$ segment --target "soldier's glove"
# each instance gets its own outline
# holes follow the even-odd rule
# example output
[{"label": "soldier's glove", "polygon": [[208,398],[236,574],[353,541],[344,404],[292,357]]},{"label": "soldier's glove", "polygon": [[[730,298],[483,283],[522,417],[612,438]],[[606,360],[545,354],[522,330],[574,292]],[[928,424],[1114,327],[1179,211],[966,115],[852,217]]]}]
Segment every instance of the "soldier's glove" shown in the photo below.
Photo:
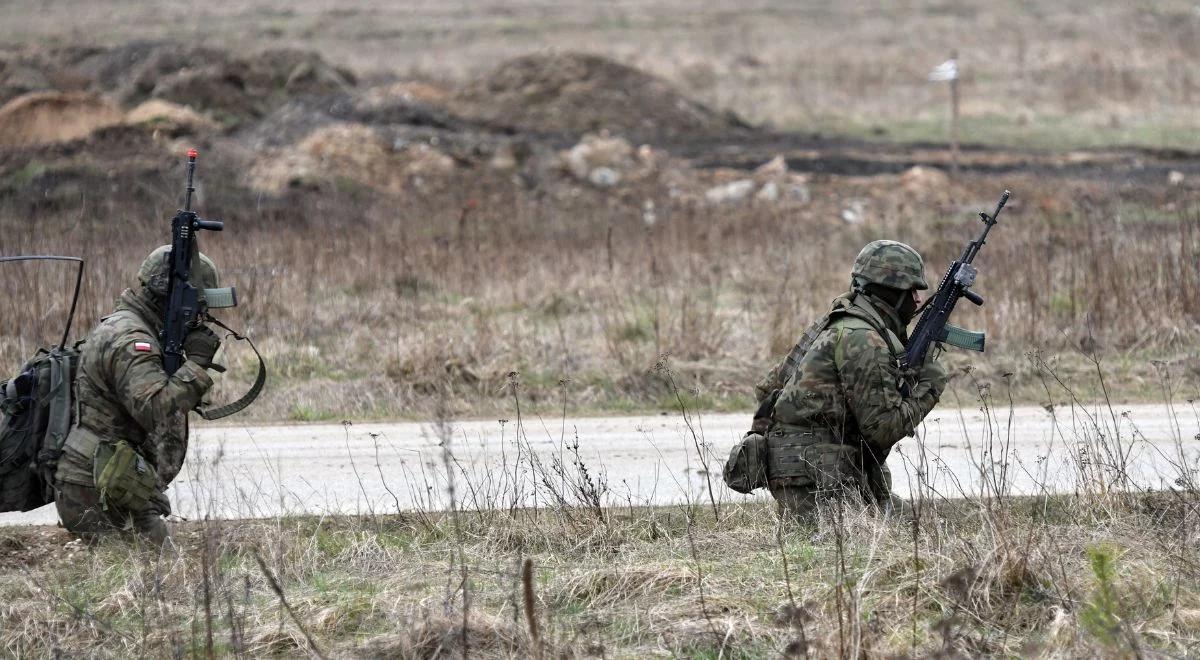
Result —
[{"label": "soldier's glove", "polygon": [[949,373],[940,360],[931,353],[928,356],[918,375],[918,390],[923,389],[933,394],[936,399],[940,398],[949,380]]},{"label": "soldier's glove", "polygon": [[750,430],[750,433],[756,433],[764,436],[769,432],[772,422],[772,418],[768,417],[754,417]]},{"label": "soldier's glove", "polygon": [[148,510],[163,517],[171,516],[172,510],[171,504],[169,499],[162,491],[156,491],[154,495],[150,498],[148,505]]},{"label": "soldier's glove", "polygon": [[190,330],[183,341],[183,349],[188,359],[204,368],[222,372],[226,371],[224,367],[212,361],[221,343],[217,335],[206,326],[201,325]]}]

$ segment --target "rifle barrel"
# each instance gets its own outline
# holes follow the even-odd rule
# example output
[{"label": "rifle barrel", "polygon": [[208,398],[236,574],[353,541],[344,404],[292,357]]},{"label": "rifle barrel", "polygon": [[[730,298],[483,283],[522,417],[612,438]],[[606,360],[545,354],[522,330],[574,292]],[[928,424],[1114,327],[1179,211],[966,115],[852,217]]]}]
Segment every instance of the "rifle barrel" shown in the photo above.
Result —
[{"label": "rifle barrel", "polygon": [[986,243],[986,238],[991,229],[997,222],[997,218],[1010,196],[1010,191],[1006,189],[1001,196],[996,208],[990,216],[980,211],[980,215],[985,225],[978,238],[970,242],[959,260],[963,263],[971,263],[982,247]]},{"label": "rifle barrel", "polygon": [[187,155],[187,181],[184,211],[191,212],[191,205],[192,195],[195,189],[193,186],[193,180],[198,152],[194,149],[190,149]]}]

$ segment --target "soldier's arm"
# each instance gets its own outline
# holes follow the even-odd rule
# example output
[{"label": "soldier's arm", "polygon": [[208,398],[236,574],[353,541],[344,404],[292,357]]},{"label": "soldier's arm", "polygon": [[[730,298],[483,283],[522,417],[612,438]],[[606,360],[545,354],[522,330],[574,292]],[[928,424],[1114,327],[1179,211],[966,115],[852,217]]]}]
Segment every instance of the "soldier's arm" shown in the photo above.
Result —
[{"label": "soldier's arm", "polygon": [[162,355],[157,343],[147,332],[131,331],[120,334],[109,348],[107,358],[114,396],[142,428],[152,434],[159,430],[180,411],[185,414],[197,406],[214,382],[202,367],[188,359],[173,375],[167,376],[162,365]]},{"label": "soldier's arm", "polygon": [[178,411],[163,420],[149,437],[152,441],[156,455],[154,461],[159,479],[160,488],[165,489],[181,471],[186,454],[188,437],[187,412],[183,411]]},{"label": "soldier's arm", "polygon": [[830,317],[826,315],[816,321],[807,328],[796,343],[789,351],[755,386],[756,401],[760,407],[775,391],[783,389],[793,378],[806,351],[826,328]]},{"label": "soldier's arm", "polygon": [[755,392],[756,402],[760,407],[766,399],[775,391],[783,388],[791,374],[788,368],[791,355],[790,353],[773,366],[767,373],[755,386]]},{"label": "soldier's arm", "polygon": [[853,414],[865,439],[878,449],[886,450],[912,432],[938,401],[937,395],[928,388],[918,388],[913,397],[906,398],[898,391],[899,371],[884,340],[873,330],[848,329],[844,331],[835,350],[835,361],[850,410]]}]

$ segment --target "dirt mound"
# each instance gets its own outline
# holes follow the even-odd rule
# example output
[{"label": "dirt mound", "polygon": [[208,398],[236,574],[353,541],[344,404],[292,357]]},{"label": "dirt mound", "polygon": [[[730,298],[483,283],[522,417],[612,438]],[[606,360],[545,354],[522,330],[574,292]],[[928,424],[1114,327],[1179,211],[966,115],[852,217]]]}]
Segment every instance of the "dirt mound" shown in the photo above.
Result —
[{"label": "dirt mound", "polygon": [[293,147],[268,152],[250,169],[249,182],[253,189],[278,195],[290,188],[316,186],[333,181],[351,181],[369,187],[395,192],[403,191],[411,184],[421,187],[426,182],[453,174],[457,166],[453,159],[430,145],[415,143],[398,145],[385,139],[379,132],[365,125],[353,123],[339,123],[316,129]]},{"label": "dirt mound", "polygon": [[747,126],[734,116],[717,112],[684,96],[665,80],[600,56],[577,53],[527,55],[511,60],[459,91],[455,104],[459,112],[473,119],[523,131],[578,134],[603,130],[641,137],[672,137],[681,135],[716,134]]},{"label": "dirt mound", "polygon": [[451,91],[445,87],[422,81],[404,81],[370,88],[357,95],[352,104],[349,117],[357,121],[374,124],[399,124],[458,130],[463,129],[463,123],[448,111],[447,107],[452,101]]},{"label": "dirt mound", "polygon": [[87,136],[97,129],[121,123],[125,116],[116,104],[97,95],[80,92],[33,92],[14,99],[0,109],[0,146],[24,146],[64,142]]},{"label": "dirt mound", "polygon": [[182,105],[196,107],[211,113],[225,123],[236,124],[248,119],[262,116],[267,110],[265,96],[256,92],[248,67],[235,63],[214,65],[193,69],[185,69],[163,77],[155,84],[151,97]]},{"label": "dirt mound", "polygon": [[303,96],[341,94],[357,82],[352,74],[329,64],[319,54],[293,49],[274,49],[248,56],[236,56],[227,51],[210,47],[151,41],[139,41],[116,47],[72,47],[49,51],[31,51],[20,57],[8,58],[10,74],[0,67],[0,94],[5,87],[67,90],[85,88],[111,96],[127,107],[135,106],[149,99],[158,99],[193,108],[229,126],[261,117],[288,100]]},{"label": "dirt mound", "polygon": [[93,89],[106,92],[128,103],[137,103],[146,98],[153,89],[158,79],[186,68],[202,67],[226,61],[227,57],[221,50],[199,46],[186,46],[155,41],[134,41],[123,45],[108,48],[85,46],[70,47],[54,51],[46,57],[47,66],[55,70],[65,70],[89,82]]},{"label": "dirt mound", "polygon": [[146,126],[166,135],[173,137],[216,129],[216,123],[190,108],[158,99],[151,99],[130,110],[125,118],[128,124]]},{"label": "dirt mound", "polygon": [[265,52],[252,58],[223,60],[201,67],[182,68],[170,74],[157,77],[149,95],[210,113],[224,123],[233,124],[261,117],[290,98],[305,95],[322,95],[342,93],[354,84],[354,76],[328,65],[318,54],[292,50],[275,50]]}]

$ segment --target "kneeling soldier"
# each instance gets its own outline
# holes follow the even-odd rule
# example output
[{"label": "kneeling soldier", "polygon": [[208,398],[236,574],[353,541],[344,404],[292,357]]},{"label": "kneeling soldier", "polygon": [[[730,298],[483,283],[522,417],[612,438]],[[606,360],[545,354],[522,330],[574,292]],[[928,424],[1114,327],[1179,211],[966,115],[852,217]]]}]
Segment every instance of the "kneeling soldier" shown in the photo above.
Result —
[{"label": "kneeling soldier", "polygon": [[874,241],[862,249],[852,268],[851,291],[836,299],[829,314],[807,331],[805,340],[756,387],[760,403],[777,394],[767,435],[768,486],[775,499],[799,518],[811,518],[820,500],[855,493],[889,511],[899,503],[890,490],[892,478],[885,462],[893,445],[911,433],[937,403],[948,380],[944,367],[932,356],[916,368],[916,383],[907,397],[902,394],[902,379],[914,375],[900,373],[907,340],[906,329],[922,302],[918,291],[928,289],[922,257],[910,246],[892,241]]},{"label": "kneeling soldier", "polygon": [[[182,468],[187,446],[187,414],[199,404],[213,382],[206,370],[215,367],[213,359],[221,340],[203,323],[191,329],[182,346],[188,360],[172,375],[165,374],[160,341],[167,290],[169,245],[154,250],[138,270],[140,289],[126,289],[118,299],[116,310],[93,329],[83,346],[76,385],[79,419],[69,434],[56,473],[56,505],[63,527],[90,543],[111,532],[134,533],[160,547],[170,536],[163,518],[172,511],[164,491]],[[199,289],[217,288],[219,278],[213,261],[201,254],[193,263],[190,281]]]}]

